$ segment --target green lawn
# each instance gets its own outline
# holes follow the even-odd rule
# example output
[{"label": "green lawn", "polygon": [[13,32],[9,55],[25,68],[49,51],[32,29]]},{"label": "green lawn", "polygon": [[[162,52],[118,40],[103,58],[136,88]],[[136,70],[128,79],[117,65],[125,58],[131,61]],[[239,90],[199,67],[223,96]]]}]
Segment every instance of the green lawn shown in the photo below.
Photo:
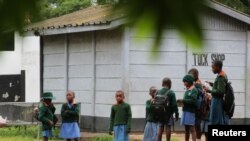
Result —
[{"label": "green lawn", "polygon": [[[41,141],[41,139],[42,138],[38,139],[38,136],[41,137],[41,131],[40,127],[38,126],[14,126],[10,127],[0,128],[0,141],[39,141],[37,140]],[[95,136],[91,138],[90,141],[113,141],[113,136],[105,135],[93,135]],[[59,133],[59,129],[57,127],[53,132],[54,135],[53,140],[49,140],[52,141],[63,141],[58,137]],[[174,139],[174,138],[170,140],[173,141],[179,141],[178,139]],[[133,139],[135,140],[130,140],[133,141],[139,141],[142,139]]]},{"label": "green lawn", "polygon": [[[41,137],[41,127],[39,126],[12,126],[10,127],[0,128],[0,141],[33,141],[39,137]],[[53,139],[59,139],[58,137],[59,133],[59,129],[57,127],[53,132],[54,136]]]}]

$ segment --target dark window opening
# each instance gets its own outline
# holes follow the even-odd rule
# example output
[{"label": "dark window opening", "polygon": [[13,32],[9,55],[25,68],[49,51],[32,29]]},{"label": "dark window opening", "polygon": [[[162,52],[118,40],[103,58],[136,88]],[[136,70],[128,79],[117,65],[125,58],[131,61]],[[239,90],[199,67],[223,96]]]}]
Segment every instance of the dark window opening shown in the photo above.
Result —
[{"label": "dark window opening", "polygon": [[14,51],[14,32],[10,32],[2,34],[0,36],[0,51]]}]

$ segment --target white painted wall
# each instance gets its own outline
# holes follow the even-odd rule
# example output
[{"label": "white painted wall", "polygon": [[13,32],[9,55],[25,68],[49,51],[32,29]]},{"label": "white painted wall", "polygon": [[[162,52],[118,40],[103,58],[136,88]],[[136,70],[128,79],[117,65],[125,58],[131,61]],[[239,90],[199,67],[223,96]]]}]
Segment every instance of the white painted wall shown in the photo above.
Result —
[{"label": "white painted wall", "polygon": [[246,66],[247,64],[246,71],[246,96],[244,97],[245,99],[245,105],[246,103],[245,111],[246,113],[245,114],[246,118],[250,118],[250,109],[249,111],[250,107],[250,84],[249,86],[250,82],[250,31],[248,31],[247,34],[247,54],[246,61],[247,59]]},{"label": "white painted wall", "polygon": [[164,77],[170,77],[172,80],[172,88],[176,93],[177,97],[181,97],[184,91],[184,87],[182,83],[182,78],[186,72],[186,51],[187,53],[186,45],[174,31],[170,30],[164,37],[162,41],[162,45],[154,58],[151,52],[151,47],[154,37],[141,37],[136,35],[132,30],[129,35],[130,41],[129,76],[130,87],[129,88],[129,101],[132,106],[132,112],[134,118],[145,118],[145,104],[146,100],[150,98],[148,90],[151,86],[155,86],[160,89],[161,87],[161,82]]},{"label": "white painted wall", "polygon": [[28,102],[38,102],[40,99],[40,37],[34,36],[20,36],[18,32],[16,32],[15,35],[15,50],[13,51],[1,51],[0,54],[0,64],[1,68],[0,71],[0,75],[20,74],[21,70],[25,70],[25,97],[26,95],[25,101]]},{"label": "white painted wall", "polygon": [[[163,42],[158,52],[158,58],[155,59],[151,58],[152,54],[151,52],[150,54],[153,36],[143,37],[136,35],[132,28],[129,37],[130,51],[129,80],[130,84],[129,91],[129,101],[132,106],[133,116],[135,118],[145,118],[145,101],[149,99],[148,90],[150,86],[154,86],[161,87],[161,81],[163,77],[169,77],[173,80],[172,89],[176,92],[177,98],[182,98],[184,91],[184,87],[182,82],[182,78],[191,67],[196,67],[200,72],[200,77],[203,82],[207,80],[210,81],[214,81],[215,77],[211,70],[211,54],[224,54],[226,58],[224,62],[224,68],[235,90],[236,101],[235,118],[244,118],[245,116],[246,72],[246,33],[247,29],[245,24],[239,22],[234,19],[216,12],[212,11],[203,17],[203,32],[205,33],[204,42],[204,48],[201,50],[194,50],[184,41],[180,40],[180,38],[173,29],[168,29],[162,40]],[[194,66],[194,60],[193,53],[203,53],[208,54],[208,66]]]},{"label": "white painted wall", "polygon": [[47,36],[43,37],[44,46],[43,47],[43,91],[45,92],[50,91],[48,92],[53,92],[53,94],[56,98],[55,100],[56,102],[60,102],[64,101],[65,97],[65,81],[66,83],[65,76],[65,35],[58,35],[56,36]]},{"label": "white painted wall", "polygon": [[[122,74],[121,57],[121,31],[114,30],[110,31],[103,31],[80,33],[68,34],[68,48],[65,53],[65,45],[66,35],[62,35],[44,36],[44,77],[43,75],[44,82],[44,91],[52,91],[56,98],[56,102],[65,102],[65,92],[67,89],[75,91],[77,101],[82,103],[81,114],[87,116],[109,117],[111,105],[114,103],[115,91],[122,88],[122,82],[121,78]],[[67,68],[65,68],[65,64],[67,64]],[[66,56],[69,60],[65,59]],[[92,35],[96,34],[95,37]]]},{"label": "white painted wall", "polygon": [[26,94],[25,101],[28,102],[39,102],[40,100],[40,37],[36,36],[27,36],[22,38],[22,54],[21,69],[24,70],[25,70],[25,96]]},{"label": "white painted wall", "polygon": [[[67,37],[69,37],[69,47],[68,51],[69,55],[68,66],[68,85],[69,89],[75,91],[76,95],[76,100],[80,102],[82,102],[81,114],[87,116],[91,116],[94,114],[93,109],[93,101],[94,89],[92,85],[93,81],[94,81],[93,76],[94,71],[93,64],[94,57],[93,53],[92,38],[92,34],[91,32],[87,32],[85,33],[81,33],[71,34]],[[65,94],[63,94],[63,102],[64,100]]]},{"label": "white painted wall", "polygon": [[122,57],[121,53],[122,53],[121,49],[122,43],[122,30],[117,29],[117,30],[98,31],[96,34],[96,87],[95,112],[95,116],[102,117],[109,117],[110,115],[111,105],[115,104],[115,91],[121,89],[122,89],[122,67],[121,63]]},{"label": "white painted wall", "polygon": [[[223,63],[224,67],[223,68],[227,75],[228,75],[229,81],[231,81],[235,92],[236,103],[235,118],[244,118],[245,116],[245,108],[246,80],[246,32],[242,31],[243,32],[239,32],[229,31],[231,32],[223,31],[213,31],[213,34],[207,34],[204,41],[205,41],[205,46],[203,50],[191,50],[191,48],[188,52],[188,68],[196,67],[200,72],[200,77],[203,82],[206,80],[210,81],[214,81],[214,80],[216,76],[211,71],[211,62],[212,64],[211,54],[224,54],[225,56],[225,60]],[[207,60],[208,58],[208,66],[194,66],[194,59],[193,52],[198,53],[203,53],[208,55]],[[222,34],[223,33],[220,32],[224,32],[222,36],[218,36]],[[235,34],[239,35],[236,38]]]}]

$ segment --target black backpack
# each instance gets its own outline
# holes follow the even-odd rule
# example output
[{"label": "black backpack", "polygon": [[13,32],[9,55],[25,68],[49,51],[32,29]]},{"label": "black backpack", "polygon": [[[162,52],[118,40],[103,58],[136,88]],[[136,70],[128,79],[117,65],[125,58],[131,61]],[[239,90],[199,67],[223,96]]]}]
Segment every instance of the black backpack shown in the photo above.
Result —
[{"label": "black backpack", "polygon": [[225,112],[229,117],[229,118],[233,117],[235,106],[235,100],[234,91],[231,85],[231,82],[228,82],[226,85],[226,89],[225,93],[223,97],[223,108]]},{"label": "black backpack", "polygon": [[152,103],[151,104],[151,108],[153,115],[154,120],[158,121],[159,122],[163,122],[168,121],[171,115],[170,101],[169,98],[168,93],[169,95],[170,90],[168,90],[165,94],[161,95],[157,94],[154,99]]}]

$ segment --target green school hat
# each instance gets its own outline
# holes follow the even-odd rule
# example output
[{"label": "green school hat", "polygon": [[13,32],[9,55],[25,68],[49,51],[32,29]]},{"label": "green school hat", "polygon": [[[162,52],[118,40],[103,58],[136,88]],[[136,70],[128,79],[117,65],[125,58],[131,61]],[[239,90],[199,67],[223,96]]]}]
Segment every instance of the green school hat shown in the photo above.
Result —
[{"label": "green school hat", "polygon": [[55,99],[55,98],[51,92],[44,92],[42,96],[42,99]]},{"label": "green school hat", "polygon": [[194,77],[191,75],[185,75],[183,78],[183,82],[188,82],[186,83],[193,84],[194,82]]}]

